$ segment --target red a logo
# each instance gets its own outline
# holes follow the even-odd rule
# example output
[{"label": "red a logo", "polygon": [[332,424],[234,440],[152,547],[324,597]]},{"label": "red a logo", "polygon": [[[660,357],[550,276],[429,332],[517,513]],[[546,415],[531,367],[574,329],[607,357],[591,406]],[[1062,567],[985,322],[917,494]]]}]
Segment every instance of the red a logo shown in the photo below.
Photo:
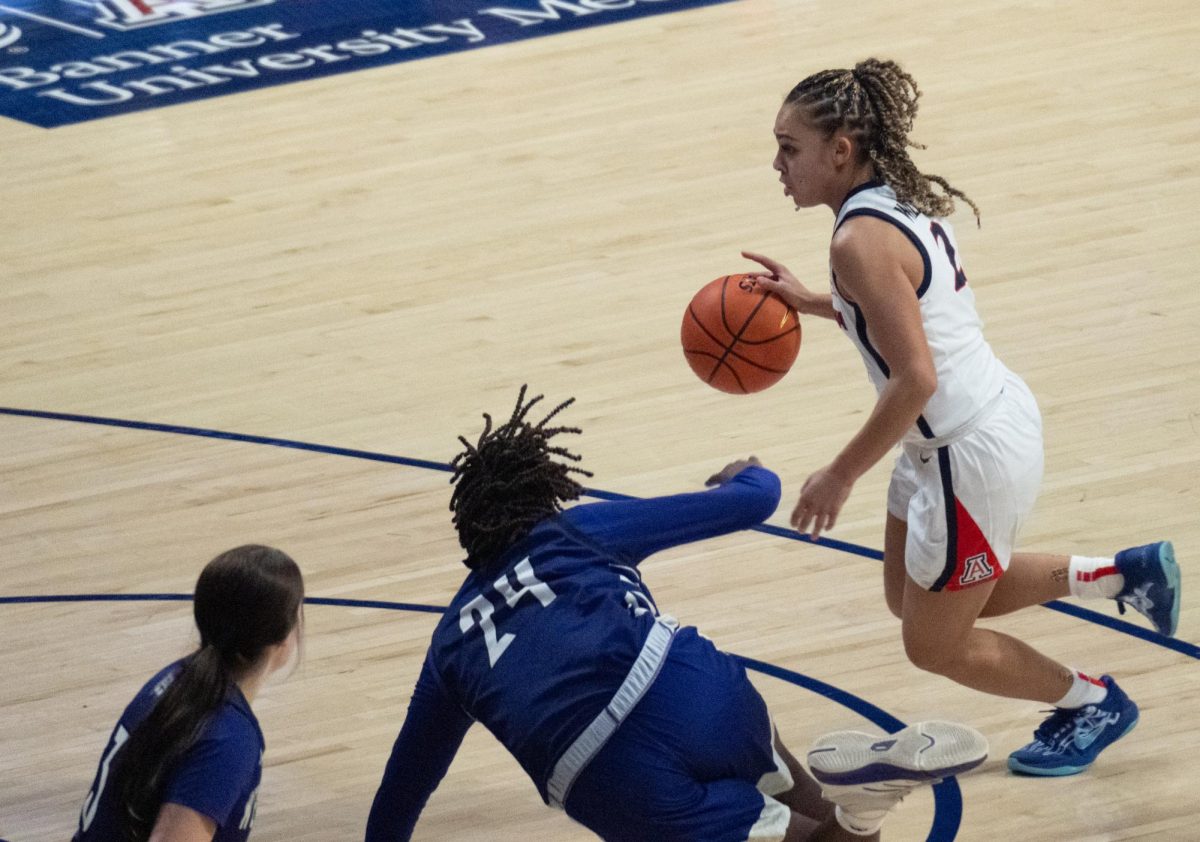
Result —
[{"label": "red a logo", "polygon": [[980,553],[967,558],[964,563],[963,571],[959,578],[959,585],[964,586],[991,579],[995,572],[994,568],[988,561],[986,553]]}]

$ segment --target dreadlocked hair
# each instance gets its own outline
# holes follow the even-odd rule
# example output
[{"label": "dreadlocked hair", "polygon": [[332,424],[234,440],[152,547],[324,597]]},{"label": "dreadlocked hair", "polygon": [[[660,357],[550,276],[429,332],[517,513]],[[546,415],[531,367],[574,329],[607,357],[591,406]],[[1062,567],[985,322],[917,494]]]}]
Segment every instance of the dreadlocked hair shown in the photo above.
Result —
[{"label": "dreadlocked hair", "polygon": [[[878,176],[895,191],[897,198],[913,206],[928,216],[945,217],[954,212],[954,198],[963,200],[974,212],[978,224],[980,220],[980,210],[972,200],[941,177],[920,172],[908,153],[907,148],[926,148],[909,139],[921,94],[914,78],[893,61],[868,58],[851,69],[832,69],[813,74],[796,85],[785,99],[785,104],[802,107],[815,128],[830,135],[839,130],[845,130],[873,165]],[[942,190],[935,192],[934,184]]]},{"label": "dreadlocked hair", "polygon": [[461,546],[468,552],[464,564],[472,570],[488,567],[506,549],[527,534],[537,522],[561,509],[561,502],[578,498],[583,489],[570,475],[577,473],[591,478],[592,472],[557,461],[553,456],[577,463],[581,458],[564,448],[550,445],[548,440],[561,433],[579,434],[582,430],[573,427],[546,425],[574,402],[574,397],[564,401],[535,425],[527,419],[529,411],[544,398],[540,394],[525,402],[527,386],[522,385],[510,420],[494,429],[492,417],[484,412],[485,427],[475,445],[460,435],[458,439],[466,448],[449,463],[454,472],[450,482],[455,485],[449,505]]}]

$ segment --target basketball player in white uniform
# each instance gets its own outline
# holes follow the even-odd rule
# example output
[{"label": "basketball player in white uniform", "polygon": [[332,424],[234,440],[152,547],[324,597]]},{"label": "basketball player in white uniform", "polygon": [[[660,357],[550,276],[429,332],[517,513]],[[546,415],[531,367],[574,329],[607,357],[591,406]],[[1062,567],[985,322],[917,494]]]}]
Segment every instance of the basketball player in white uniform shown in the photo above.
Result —
[{"label": "basketball player in white uniform", "polygon": [[986,342],[947,216],[958,199],[975,204],[939,177],[923,175],[906,154],[919,91],[914,80],[893,62],[868,59],[849,69],[821,71],[805,79],[787,96],[774,125],[778,151],[773,165],[796,209],[826,205],[836,216],[830,252],[831,292],[823,295],[806,289],[782,264],[760,254],[743,253],[767,269],[753,274],[762,287],[777,293],[800,312],[835,319],[860,352],[879,399],[868,420],[831,463],[808,477],[791,517],[793,526],[816,537],[834,525],[855,481],[898,444],[901,449],[889,489],[885,538],[885,593],[889,607],[902,621],[905,649],[913,664],[984,692],[1053,704],[1057,710],[1036,731],[1032,742],[1010,755],[1009,768],[1027,774],[1058,776],[1081,772],[1106,747],[1137,724],[1138,708],[1108,675],[1096,678],[1057,663],[1013,637],[975,626],[976,620],[1067,596],[1113,598],[1139,609],[1163,635],[1173,634],[1178,621],[1179,573],[1170,542],[1158,542],[1099,559],[1014,552],[1014,541],[1036,498],[1044,467],[1041,419],[1035,399],[1023,381],[1000,362]]}]

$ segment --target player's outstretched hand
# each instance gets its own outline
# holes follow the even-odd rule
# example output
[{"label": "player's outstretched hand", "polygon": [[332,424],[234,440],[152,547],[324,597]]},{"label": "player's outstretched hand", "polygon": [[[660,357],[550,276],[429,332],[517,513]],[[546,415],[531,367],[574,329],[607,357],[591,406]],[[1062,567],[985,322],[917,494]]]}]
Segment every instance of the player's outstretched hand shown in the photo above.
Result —
[{"label": "player's outstretched hand", "polygon": [[848,498],[854,483],[832,469],[831,465],[817,471],[809,477],[803,485],[800,497],[791,515],[790,522],[800,533],[809,533],[813,540],[819,540],[821,533],[833,528],[842,507]]},{"label": "player's outstretched hand", "polygon": [[761,467],[761,463],[756,456],[751,455],[748,458],[734,461],[725,466],[721,471],[709,477],[705,484],[707,486],[714,486],[721,485],[729,481],[744,469],[750,466],[757,466]]},{"label": "player's outstretched hand", "polygon": [[744,250],[741,255],[764,266],[767,271],[752,271],[745,274],[753,278],[757,286],[776,294],[790,306],[800,312],[808,312],[808,306],[815,298],[814,294],[798,281],[786,266],[766,256]]}]

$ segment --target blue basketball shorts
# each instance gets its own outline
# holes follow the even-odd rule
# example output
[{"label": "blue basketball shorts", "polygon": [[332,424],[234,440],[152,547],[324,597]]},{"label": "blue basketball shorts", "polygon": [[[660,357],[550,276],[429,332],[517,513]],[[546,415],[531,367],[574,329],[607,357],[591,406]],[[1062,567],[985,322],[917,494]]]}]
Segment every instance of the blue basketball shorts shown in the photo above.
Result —
[{"label": "blue basketball shorts", "polygon": [[567,814],[609,842],[734,842],[782,840],[790,818],[790,810],[771,796],[793,788],[792,776],[774,748],[773,727],[764,700],[749,681],[743,666],[688,626],[677,632],[670,651],[654,683],[574,782],[563,806]]}]

